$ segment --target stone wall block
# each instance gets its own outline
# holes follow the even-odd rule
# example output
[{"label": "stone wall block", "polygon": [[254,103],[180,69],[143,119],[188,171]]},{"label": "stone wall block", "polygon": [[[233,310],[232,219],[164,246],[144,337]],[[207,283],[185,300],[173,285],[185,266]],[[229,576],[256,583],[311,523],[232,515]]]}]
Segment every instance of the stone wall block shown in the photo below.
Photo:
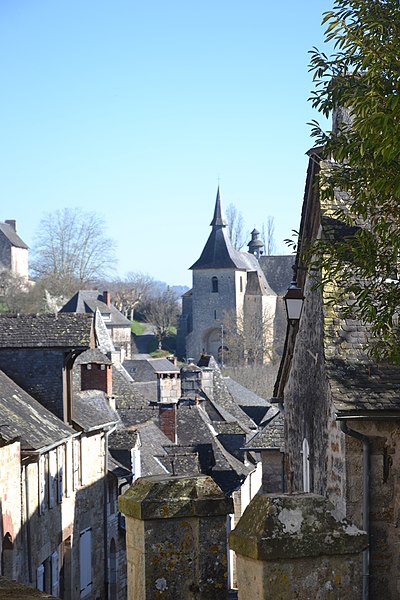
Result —
[{"label": "stone wall block", "polygon": [[227,599],[227,561],[226,516],[233,511],[231,499],[227,498],[209,476],[189,477],[153,476],[138,479],[119,500],[119,508],[126,515],[128,576],[128,600],[176,600]]},{"label": "stone wall block", "polygon": [[338,520],[334,514],[332,505],[321,496],[309,494],[277,495],[257,494],[246,510],[236,528],[230,535],[230,545],[237,555],[239,600],[284,600],[317,598],[321,600],[357,599],[362,597],[361,553],[367,546],[367,534],[345,520]]}]

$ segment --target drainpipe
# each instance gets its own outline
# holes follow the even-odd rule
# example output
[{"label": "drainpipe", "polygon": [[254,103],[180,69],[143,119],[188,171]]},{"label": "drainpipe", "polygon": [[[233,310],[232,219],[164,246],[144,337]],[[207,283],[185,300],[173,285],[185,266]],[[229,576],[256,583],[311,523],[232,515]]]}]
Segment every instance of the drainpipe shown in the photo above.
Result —
[{"label": "drainpipe", "polygon": [[363,552],[363,600],[368,600],[369,596],[369,583],[370,543],[370,521],[369,517],[370,501],[370,491],[369,487],[370,477],[370,447],[368,437],[355,430],[348,428],[346,420],[340,422],[342,432],[362,442],[363,446],[363,528],[367,534],[368,547]]},{"label": "drainpipe", "polygon": [[105,600],[109,600],[109,576],[108,553],[108,520],[107,507],[108,485],[108,439],[110,434],[115,430],[117,426],[115,425],[108,430],[104,431],[105,441],[105,447],[104,466],[105,470],[104,479],[104,495],[103,518],[103,523],[104,531],[103,535],[104,539],[104,574]]}]

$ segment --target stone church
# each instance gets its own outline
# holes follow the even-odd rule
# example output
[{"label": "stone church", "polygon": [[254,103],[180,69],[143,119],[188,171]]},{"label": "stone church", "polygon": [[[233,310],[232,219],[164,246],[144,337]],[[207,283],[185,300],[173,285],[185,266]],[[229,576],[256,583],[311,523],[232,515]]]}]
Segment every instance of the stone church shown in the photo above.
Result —
[{"label": "stone church", "polygon": [[276,337],[283,341],[285,323],[282,297],[290,284],[292,273],[293,256],[263,256],[263,244],[259,237],[259,232],[254,228],[247,252],[238,251],[233,247],[229,238],[221,206],[220,192],[218,187],[213,218],[211,222],[211,232],[199,258],[190,268],[194,274],[192,288],[182,296],[182,310],[178,330],[177,351],[179,356],[197,359],[202,353],[211,354],[221,363],[229,363],[235,351],[235,359],[244,362],[265,362],[271,359]]}]

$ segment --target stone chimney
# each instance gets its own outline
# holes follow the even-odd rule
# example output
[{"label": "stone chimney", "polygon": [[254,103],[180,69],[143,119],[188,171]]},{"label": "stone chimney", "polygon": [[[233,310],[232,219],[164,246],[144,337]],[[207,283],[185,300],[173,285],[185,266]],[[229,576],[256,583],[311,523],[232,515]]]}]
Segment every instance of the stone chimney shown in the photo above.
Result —
[{"label": "stone chimney", "polygon": [[177,407],[176,403],[170,404],[163,404],[159,403],[159,426],[162,432],[170,439],[172,443],[177,444],[177,417],[176,413],[177,411]]},{"label": "stone chimney", "polygon": [[108,397],[112,397],[112,363],[106,356],[96,349],[97,350],[87,351],[87,358],[83,357],[81,364],[81,390],[99,390],[104,392]]},{"label": "stone chimney", "polygon": [[110,298],[110,292],[108,291],[103,291],[103,301],[109,308],[111,303]]},{"label": "stone chimney", "polygon": [[181,387],[180,372],[157,372],[157,402],[170,404],[178,401],[181,396]]},{"label": "stone chimney", "polygon": [[16,233],[16,220],[8,219],[4,221],[6,222],[5,223],[11,226],[14,230]]}]

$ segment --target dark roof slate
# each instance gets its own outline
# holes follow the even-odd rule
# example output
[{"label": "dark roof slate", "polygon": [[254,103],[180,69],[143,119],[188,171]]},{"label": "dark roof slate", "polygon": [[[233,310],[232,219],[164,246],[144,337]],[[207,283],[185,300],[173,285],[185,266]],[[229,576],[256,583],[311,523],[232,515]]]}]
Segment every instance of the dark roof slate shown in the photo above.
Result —
[{"label": "dark roof slate", "polygon": [[119,415],[110,406],[108,400],[103,392],[96,390],[85,390],[74,395],[74,408],[72,420],[79,427],[86,432],[92,431],[113,425],[119,422]]},{"label": "dark roof slate", "polygon": [[284,415],[282,411],[278,411],[268,423],[253,437],[249,441],[246,445],[246,448],[253,450],[280,449],[284,449],[285,445],[284,426]]},{"label": "dark roof slate", "polygon": [[92,340],[92,328],[93,320],[91,315],[65,314],[56,314],[24,315],[0,315],[0,348],[83,348],[89,348]]},{"label": "dark roof slate", "polygon": [[9,224],[4,222],[0,222],[0,231],[14,247],[22,248],[24,249],[28,249],[28,247],[18,235],[13,227]]},{"label": "dark roof slate", "polygon": [[107,321],[107,325],[112,327],[114,325],[130,327],[131,323],[113,304],[107,305],[104,301],[103,294],[96,290],[80,290],[60,309],[60,313],[95,313],[97,308],[99,310],[102,316],[106,315],[110,315],[110,321]]},{"label": "dark roof slate", "polygon": [[293,271],[292,266],[294,265],[295,257],[294,255],[284,255],[278,256],[264,255],[260,257],[259,262],[269,285],[276,294],[284,296],[293,278]]},{"label": "dark roof slate", "polygon": [[75,433],[73,429],[64,423],[23,390],[0,370],[0,393],[1,435],[3,439],[10,441],[16,438],[20,438],[22,451],[37,450],[60,443],[69,438]]}]

